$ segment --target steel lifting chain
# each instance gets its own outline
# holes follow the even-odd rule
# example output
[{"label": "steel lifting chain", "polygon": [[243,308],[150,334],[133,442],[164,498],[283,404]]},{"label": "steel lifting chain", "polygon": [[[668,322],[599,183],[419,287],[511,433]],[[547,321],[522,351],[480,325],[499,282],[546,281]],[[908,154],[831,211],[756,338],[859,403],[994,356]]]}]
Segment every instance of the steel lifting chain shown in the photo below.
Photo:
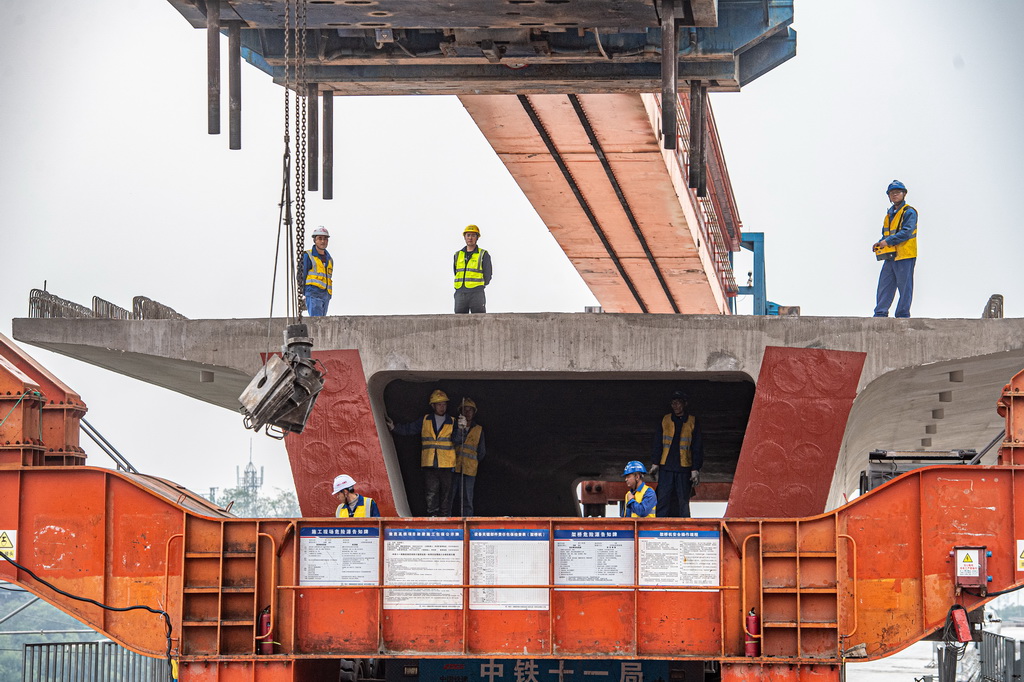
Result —
[{"label": "steel lifting chain", "polygon": [[[306,173],[307,151],[307,113],[306,80],[307,16],[308,0],[296,0],[295,43],[295,80],[294,84],[295,104],[296,157],[295,161],[296,251],[296,264],[297,272],[301,272],[305,238]],[[301,321],[301,309],[297,314]]]}]

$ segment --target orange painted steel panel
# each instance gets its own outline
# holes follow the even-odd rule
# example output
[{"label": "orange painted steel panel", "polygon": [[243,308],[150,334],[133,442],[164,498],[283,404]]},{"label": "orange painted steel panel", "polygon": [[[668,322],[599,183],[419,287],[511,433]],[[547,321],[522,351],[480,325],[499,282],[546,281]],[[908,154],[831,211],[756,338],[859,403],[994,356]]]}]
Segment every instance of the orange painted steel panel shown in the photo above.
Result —
[{"label": "orange painted steel panel", "polygon": [[313,351],[313,357],[322,363],[327,371],[324,387],[303,433],[286,435],[285,441],[301,511],[305,517],[334,516],[338,503],[331,495],[334,476],[343,473],[351,475],[358,483],[357,491],[374,499],[382,515],[393,516],[397,513],[371,406],[358,350]]},{"label": "orange painted steel panel", "polygon": [[766,347],[762,361],[756,392],[733,481],[733,485],[725,515],[729,517],[803,517],[824,511],[849,414],[857,394],[857,385],[867,353],[798,348]]},{"label": "orange painted steel panel", "polygon": [[[0,355],[31,380],[44,397],[41,418],[40,438],[46,450],[45,456],[50,464],[83,464],[86,456],[80,445],[80,421],[87,409],[80,396],[23,351],[7,337],[0,333]],[[10,389],[1,389],[1,393]]]},{"label": "orange painted steel panel", "polygon": [[[17,560],[63,589],[120,607],[143,601],[164,605],[173,619],[175,652],[184,664],[182,680],[294,681],[324,675],[336,658],[417,656],[498,657],[524,646],[533,658],[612,657],[712,658],[722,661],[722,680],[837,680],[841,650],[863,643],[869,659],[890,655],[942,625],[951,603],[976,609],[987,597],[956,588],[951,548],[960,545],[982,546],[993,554],[988,563],[991,592],[1024,585],[1024,571],[1017,570],[1017,546],[1024,520],[1024,468],[1011,466],[938,466],[913,470],[829,513],[802,519],[651,520],[639,519],[382,519],[367,523],[333,519],[242,519],[199,516],[124,473],[85,467],[7,467],[0,470],[0,523],[17,532]],[[440,532],[449,545],[423,549],[423,561],[449,560],[454,585],[420,586],[416,590],[454,589],[464,595],[459,608],[381,609],[379,595],[401,582],[396,564],[385,565],[386,539],[378,547],[381,586],[309,588],[300,585],[303,528],[355,529],[374,525],[382,530]],[[536,613],[515,613],[515,625],[503,633],[477,632],[501,619],[469,608],[471,540],[467,529],[547,529],[548,582],[548,624]],[[718,532],[719,585],[701,586],[714,592],[654,591],[637,583],[638,537],[644,531]],[[114,614],[66,598],[3,562],[1,574],[134,650],[159,657],[165,646],[160,618],[145,612]],[[604,547],[589,555],[594,576],[617,564],[617,585],[597,587],[598,577],[571,581],[575,558],[558,569],[572,540],[558,532],[601,538],[620,532],[617,542],[632,542],[633,571],[613,561],[617,548]],[[743,617],[754,606],[761,617],[761,657],[743,659]],[[270,606],[276,655],[257,655],[257,614]],[[1024,418],[1012,386],[1003,398],[1009,435],[1019,434]],[[414,570],[418,548],[406,549],[404,570]],[[345,638],[350,616],[362,621],[356,636]],[[1012,460],[1015,443],[1002,448],[1003,461]],[[581,557],[597,546],[573,548]],[[537,638],[551,641],[547,653]]]}]

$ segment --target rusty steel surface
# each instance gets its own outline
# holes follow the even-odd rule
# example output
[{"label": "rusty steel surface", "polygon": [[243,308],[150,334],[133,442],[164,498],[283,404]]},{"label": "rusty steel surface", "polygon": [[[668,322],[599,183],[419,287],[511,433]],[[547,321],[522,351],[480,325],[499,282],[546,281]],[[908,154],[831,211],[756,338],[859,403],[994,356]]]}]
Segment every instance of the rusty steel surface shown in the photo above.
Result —
[{"label": "rusty steel surface", "polygon": [[[969,543],[989,550],[990,590],[1003,590],[1023,582],[1016,568],[1016,529],[1024,524],[1024,498],[1017,497],[1024,475],[1017,467],[930,467],[898,478],[832,513],[804,519],[393,519],[218,519],[188,513],[115,472],[85,467],[0,468],[0,528],[17,529],[17,559],[60,588],[116,605],[135,603],[161,604],[172,614],[175,650],[183,665],[182,680],[201,679],[210,666],[276,665],[293,672],[292,660],[367,657],[695,658],[720,660],[726,668],[766,671],[748,679],[814,679],[840,662],[843,649],[864,643],[869,658],[888,656],[942,625],[953,602],[974,610],[985,599],[956,590],[950,548]],[[570,583],[558,579],[560,533],[608,534],[622,532],[631,562],[640,562],[646,532],[679,531],[711,533],[716,542],[719,570],[715,584],[649,587],[638,583],[643,568],[637,563],[618,584]],[[547,595],[542,609],[494,611],[471,608],[473,545],[471,530],[544,531],[548,578],[543,582],[514,583],[506,587],[533,586]],[[446,608],[381,608],[384,595],[406,583],[390,575],[386,535],[412,531],[449,534],[459,548],[450,583],[421,586],[418,591],[454,590],[456,603]],[[311,532],[372,531],[381,538],[374,552],[380,571],[372,585],[302,584],[304,545]],[[64,599],[5,563],[0,565],[0,577],[20,584],[135,651],[160,656],[164,643],[161,620],[151,614],[114,614]],[[753,606],[761,616],[761,657],[743,659],[743,617]],[[270,606],[275,654],[256,655],[258,613]],[[801,669],[800,677],[779,677],[789,666]],[[53,489],[75,489],[75,496],[51,495]]]},{"label": "rusty steel surface", "polygon": [[[798,518],[655,519],[512,518],[242,519],[195,512],[184,491],[175,499],[172,485],[99,468],[6,461],[0,467],[0,527],[20,568],[0,559],[0,578],[17,583],[131,650],[161,657],[167,644],[162,618],[149,612],[112,612],[54,591],[26,571],[69,593],[119,607],[135,604],[157,606],[170,614],[172,655],[180,661],[182,682],[252,680],[280,682],[331,678],[341,658],[717,659],[724,680],[838,681],[845,650],[862,645],[868,659],[884,658],[941,627],[954,603],[973,611],[995,593],[1024,585],[1024,565],[1018,558],[1024,525],[1024,468],[1014,465],[1024,434],[1024,371],[1005,386],[997,407],[1008,423],[998,466],[931,466],[904,474],[830,513]],[[493,534],[509,539],[531,537],[534,563],[527,577],[506,574],[504,585],[496,580]],[[963,545],[990,552],[982,591],[957,588],[958,559],[950,550]],[[809,377],[783,358],[766,364],[778,387],[822,380],[842,394],[850,366]],[[7,359],[0,361],[3,403],[39,386]],[[41,407],[37,405],[4,422],[3,438],[32,443]],[[667,540],[684,568],[675,577],[658,574],[668,564],[654,557]],[[760,616],[760,632],[747,635],[744,619],[751,608]],[[858,366],[857,354],[825,355],[821,361]],[[743,657],[748,636],[760,639],[760,656]],[[512,608],[486,609],[498,593]],[[270,632],[260,632],[260,613],[269,613]],[[273,642],[272,654],[258,654],[262,641]],[[410,574],[427,567],[431,580]]]},{"label": "rusty steel surface", "polygon": [[338,502],[331,495],[333,478],[342,473],[350,474],[358,483],[358,491],[375,499],[382,515],[395,515],[395,504],[368,395],[366,383],[358,351],[354,350],[313,351],[313,358],[320,361],[326,369],[324,388],[302,434],[288,434],[285,440],[300,508],[304,516],[334,516]]},{"label": "rusty steel surface", "polygon": [[[5,336],[0,333],[0,357],[18,370],[41,394],[41,407],[38,417],[40,423],[36,438],[43,449],[38,454],[46,464],[83,464],[86,458],[80,444],[80,421],[88,409],[80,396]],[[8,372],[0,374],[0,382],[12,384],[0,389],[0,403],[4,403],[10,395],[20,395],[29,385]],[[0,429],[0,447],[5,448],[20,438],[4,438]],[[0,404],[0,414],[6,414],[7,410],[14,409],[16,398],[4,410]],[[26,396],[29,400],[28,404],[34,404],[33,396]],[[24,434],[34,434],[32,430],[25,430]],[[27,407],[23,400],[22,410]]]},{"label": "rusty steel surface", "polygon": [[725,515],[729,517],[788,517],[809,516],[824,511],[845,429],[865,359],[866,353],[795,348],[767,347],[763,357],[755,395]]}]

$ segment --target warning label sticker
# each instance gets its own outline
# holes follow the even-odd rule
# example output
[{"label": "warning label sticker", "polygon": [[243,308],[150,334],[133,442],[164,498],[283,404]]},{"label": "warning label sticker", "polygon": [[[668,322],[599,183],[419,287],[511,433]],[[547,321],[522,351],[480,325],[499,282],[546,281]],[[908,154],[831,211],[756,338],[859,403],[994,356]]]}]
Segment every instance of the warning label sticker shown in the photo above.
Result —
[{"label": "warning label sticker", "polygon": [[16,552],[17,542],[17,530],[0,530],[0,553],[13,560],[17,560]]},{"label": "warning label sticker", "polygon": [[1016,571],[1024,571],[1024,540],[1019,539],[1016,541],[1017,545],[1017,549],[1016,554],[1017,558],[1016,563],[1017,566]]},{"label": "warning label sticker", "polygon": [[976,578],[980,577],[980,571],[978,559],[978,550],[974,549],[958,549],[956,552],[956,573],[957,577],[965,577]]}]

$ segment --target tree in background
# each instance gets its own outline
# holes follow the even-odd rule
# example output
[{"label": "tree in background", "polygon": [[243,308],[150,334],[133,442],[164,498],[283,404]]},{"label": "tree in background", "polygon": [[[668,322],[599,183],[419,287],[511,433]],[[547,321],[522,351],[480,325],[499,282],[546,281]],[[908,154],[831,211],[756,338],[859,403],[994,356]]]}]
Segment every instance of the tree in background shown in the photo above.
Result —
[{"label": "tree in background", "polygon": [[230,503],[230,511],[237,516],[251,518],[260,518],[299,517],[301,514],[295,494],[289,491],[285,491],[275,488],[275,494],[268,496],[261,495],[259,491],[245,486],[226,489],[215,495],[211,501],[226,509]]}]

